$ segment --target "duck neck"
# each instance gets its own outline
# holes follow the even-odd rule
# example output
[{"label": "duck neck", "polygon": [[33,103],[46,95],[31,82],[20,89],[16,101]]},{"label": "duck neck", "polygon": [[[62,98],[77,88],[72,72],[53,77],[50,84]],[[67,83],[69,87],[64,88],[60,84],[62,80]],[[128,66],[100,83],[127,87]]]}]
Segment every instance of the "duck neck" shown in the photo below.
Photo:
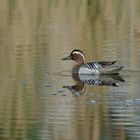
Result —
[{"label": "duck neck", "polygon": [[75,60],[76,64],[75,65],[79,66],[83,64],[84,64],[85,60],[85,57],[83,56],[79,56],[78,59]]},{"label": "duck neck", "polygon": [[78,73],[79,69],[82,64],[84,64],[84,62],[75,62],[74,67],[73,65],[72,72],[74,73]]},{"label": "duck neck", "polygon": [[82,66],[80,65],[84,64],[84,60],[78,60],[80,61],[77,60],[75,65],[78,66]]}]

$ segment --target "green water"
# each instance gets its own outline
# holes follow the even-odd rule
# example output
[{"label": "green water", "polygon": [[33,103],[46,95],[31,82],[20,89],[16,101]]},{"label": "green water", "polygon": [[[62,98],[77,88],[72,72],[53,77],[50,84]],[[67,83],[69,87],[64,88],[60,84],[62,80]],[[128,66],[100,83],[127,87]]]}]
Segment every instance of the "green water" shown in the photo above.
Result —
[{"label": "green water", "polygon": [[[140,60],[140,0],[134,0],[69,0],[1,0],[0,9],[0,100],[0,139],[5,140],[119,140],[140,140]],[[61,59],[69,54],[75,48],[83,50],[86,55],[86,61],[117,60],[118,65],[126,66],[120,74],[121,80],[115,77],[81,77],[84,83],[78,82],[73,79],[71,73],[71,69],[73,65],[74,61],[62,61]],[[73,85],[79,86],[83,89],[81,93],[72,90]],[[98,86],[102,79],[104,82]]]}]

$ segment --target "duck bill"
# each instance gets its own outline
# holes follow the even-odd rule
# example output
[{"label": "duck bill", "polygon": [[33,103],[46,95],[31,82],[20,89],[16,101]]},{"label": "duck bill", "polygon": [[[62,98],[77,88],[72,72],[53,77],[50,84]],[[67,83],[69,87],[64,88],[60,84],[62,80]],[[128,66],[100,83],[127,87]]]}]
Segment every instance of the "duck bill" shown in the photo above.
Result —
[{"label": "duck bill", "polygon": [[71,56],[69,56],[62,59],[63,60],[71,60]]}]

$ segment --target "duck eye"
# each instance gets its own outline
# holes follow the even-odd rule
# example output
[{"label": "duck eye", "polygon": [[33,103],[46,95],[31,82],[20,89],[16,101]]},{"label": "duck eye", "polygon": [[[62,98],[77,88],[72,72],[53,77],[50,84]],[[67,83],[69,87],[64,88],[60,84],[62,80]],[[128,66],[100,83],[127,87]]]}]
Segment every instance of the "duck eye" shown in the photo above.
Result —
[{"label": "duck eye", "polygon": [[74,60],[78,59],[78,55],[76,53],[72,53],[71,56],[72,56],[72,60]]}]

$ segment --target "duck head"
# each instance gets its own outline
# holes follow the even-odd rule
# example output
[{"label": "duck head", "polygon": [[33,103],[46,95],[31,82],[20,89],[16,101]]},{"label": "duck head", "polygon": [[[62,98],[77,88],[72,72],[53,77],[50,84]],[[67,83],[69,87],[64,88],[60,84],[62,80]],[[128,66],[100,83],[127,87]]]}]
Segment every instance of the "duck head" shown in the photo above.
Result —
[{"label": "duck head", "polygon": [[76,64],[78,65],[80,65],[84,64],[85,60],[85,57],[84,53],[80,50],[76,49],[72,51],[70,55],[62,59],[63,60],[73,60],[78,63]]}]

